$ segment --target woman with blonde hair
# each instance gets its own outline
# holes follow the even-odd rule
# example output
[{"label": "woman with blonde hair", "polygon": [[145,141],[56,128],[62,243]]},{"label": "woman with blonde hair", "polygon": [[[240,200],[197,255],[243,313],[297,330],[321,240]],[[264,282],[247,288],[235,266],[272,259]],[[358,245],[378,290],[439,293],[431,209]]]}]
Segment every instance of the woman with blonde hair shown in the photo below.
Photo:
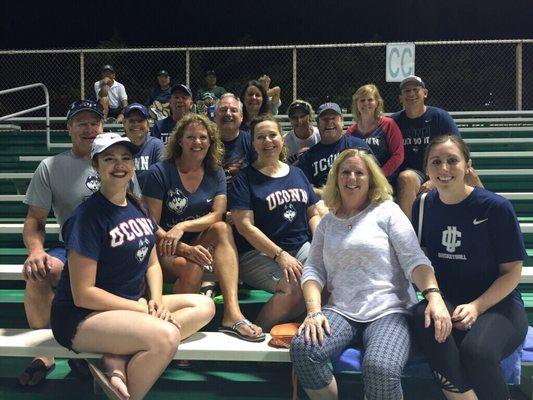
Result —
[{"label": "woman with blonde hair", "polygon": [[[430,262],[419,247],[416,236],[408,219],[392,200],[392,188],[371,155],[362,149],[347,149],[338,156],[330,170],[323,198],[332,211],[323,218],[316,230],[301,281],[308,314],[291,344],[291,358],[301,383],[311,399],[336,399],[338,394],[336,382],[328,365],[329,360],[355,342],[362,346],[364,355],[362,363],[365,399],[402,399],[402,391],[400,377],[410,351],[409,308],[416,303],[416,296],[411,284],[413,281],[428,299],[428,305],[425,311],[427,321],[433,320],[435,327],[435,339],[440,342],[446,339],[451,329],[450,317],[439,294],[432,291],[438,286]],[[323,307],[321,294],[325,286],[331,295]]]},{"label": "woman with blonde hair", "polygon": [[389,179],[394,176],[397,170],[403,162],[404,158],[404,151],[402,134],[396,122],[391,118],[383,115],[384,107],[384,103],[377,87],[373,84],[367,84],[359,88],[352,96],[352,112],[356,123],[348,127],[346,134],[348,136],[354,136],[365,140],[372,150],[382,169],[384,175]]},{"label": "woman with blonde hair", "polygon": [[265,337],[261,329],[246,319],[240,309],[237,296],[238,274],[237,253],[231,227],[222,220],[227,206],[225,174],[221,166],[223,155],[223,147],[216,126],[204,116],[189,114],[180,120],[175,127],[167,144],[164,159],[151,167],[143,191],[143,197],[153,217],[166,232],[158,237],[158,249],[165,280],[174,284],[173,293],[198,293],[201,285],[204,269],[212,270],[219,279],[221,290],[224,297],[224,315],[220,330],[234,335],[246,341],[262,341]]}]

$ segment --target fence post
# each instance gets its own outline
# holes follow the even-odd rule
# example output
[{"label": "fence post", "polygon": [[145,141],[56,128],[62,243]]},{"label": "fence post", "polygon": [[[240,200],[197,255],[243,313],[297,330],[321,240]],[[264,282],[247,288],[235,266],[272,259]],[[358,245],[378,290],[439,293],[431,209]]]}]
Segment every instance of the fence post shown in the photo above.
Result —
[{"label": "fence post", "polygon": [[522,72],[522,51],[523,49],[522,42],[519,42],[516,46],[516,110],[522,110],[522,89],[523,91],[522,82],[523,75]]},{"label": "fence post", "polygon": [[297,91],[297,51],[296,47],[294,47],[292,53],[292,59],[293,79],[293,101],[294,101],[298,98]]},{"label": "fence post", "polygon": [[80,99],[85,99],[85,81],[84,77],[85,73],[84,62],[84,54],[82,50],[80,53]]},{"label": "fence post", "polygon": [[188,49],[186,49],[186,62],[185,67],[186,79],[186,83],[185,83],[189,88],[190,86],[190,50]]}]

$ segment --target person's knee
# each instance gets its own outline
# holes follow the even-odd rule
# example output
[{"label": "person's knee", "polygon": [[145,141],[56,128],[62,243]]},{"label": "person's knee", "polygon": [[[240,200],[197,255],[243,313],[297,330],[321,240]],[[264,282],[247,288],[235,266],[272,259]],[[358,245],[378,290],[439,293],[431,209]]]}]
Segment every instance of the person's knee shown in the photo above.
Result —
[{"label": "person's knee", "polygon": [[286,304],[291,307],[297,307],[303,304],[304,300],[303,297],[303,293],[298,283],[292,282],[287,282],[283,277],[278,283],[276,290],[277,293],[282,293],[284,296]]},{"label": "person's knee", "polygon": [[477,370],[489,367],[495,367],[499,368],[500,359],[497,355],[489,346],[485,345],[479,341],[465,339],[461,344],[460,349],[461,360],[468,371]]},{"label": "person's knee", "polygon": [[397,188],[398,192],[413,191],[418,191],[420,187],[420,180],[417,174],[412,171],[407,170],[402,172],[398,175],[397,182]]},{"label": "person's knee", "polygon": [[187,263],[184,265],[180,262],[175,266],[177,270],[177,274],[179,279],[183,285],[192,286],[201,285],[201,280],[203,276],[203,269],[199,266],[193,263]]},{"label": "person's knee", "polygon": [[169,323],[161,323],[157,329],[154,333],[154,340],[155,344],[154,349],[162,353],[173,357],[176,352],[181,339],[181,336],[179,331],[173,324]]},{"label": "person's knee", "polygon": [[371,357],[364,357],[362,367],[365,381],[382,382],[400,381],[403,368],[403,364],[400,363],[385,357],[381,358]]},{"label": "person's knee", "polygon": [[196,315],[204,322],[204,325],[210,321],[214,317],[216,310],[215,305],[213,301],[210,297],[202,295],[197,295],[195,302],[197,309]]},{"label": "person's knee", "polygon": [[308,364],[321,365],[326,363],[329,361],[329,357],[324,350],[324,347],[320,345],[314,345],[310,343],[306,343],[303,334],[299,335],[295,335],[291,343],[290,352],[290,357],[296,369],[297,368],[310,365]]}]

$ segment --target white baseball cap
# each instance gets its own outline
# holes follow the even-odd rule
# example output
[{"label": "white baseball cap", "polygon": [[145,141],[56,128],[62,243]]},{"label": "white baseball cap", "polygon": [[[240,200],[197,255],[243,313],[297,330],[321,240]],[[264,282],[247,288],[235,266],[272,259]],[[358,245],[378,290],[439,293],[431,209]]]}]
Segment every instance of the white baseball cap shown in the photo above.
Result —
[{"label": "white baseball cap", "polygon": [[121,136],[116,133],[102,133],[97,135],[92,144],[91,151],[91,159],[95,157],[98,154],[104,151],[111,146],[119,143],[129,148],[133,155],[138,152],[139,148],[138,146],[131,142],[129,138]]}]

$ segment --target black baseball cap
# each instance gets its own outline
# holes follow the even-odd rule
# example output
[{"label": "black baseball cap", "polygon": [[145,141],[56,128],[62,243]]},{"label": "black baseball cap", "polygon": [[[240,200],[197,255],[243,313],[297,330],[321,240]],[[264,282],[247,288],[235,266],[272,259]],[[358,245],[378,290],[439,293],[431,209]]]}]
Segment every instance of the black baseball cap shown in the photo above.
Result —
[{"label": "black baseball cap", "polygon": [[164,70],[160,70],[157,74],[157,76],[162,76],[160,75],[168,76],[169,76],[169,75],[168,71],[163,69]]},{"label": "black baseball cap", "polygon": [[308,104],[300,101],[294,101],[289,107],[287,113],[290,119],[290,117],[292,117],[297,110],[301,110],[305,112],[308,116],[311,112],[310,108]]},{"label": "black baseball cap", "polygon": [[191,89],[187,86],[183,84],[177,84],[171,87],[171,93],[173,93],[176,91],[180,91],[185,93],[189,96],[192,97],[193,95]]},{"label": "black baseball cap", "polygon": [[79,100],[72,103],[69,107],[67,114],[67,122],[74,117],[74,116],[83,111],[90,111],[95,113],[100,119],[104,118],[103,108],[101,104],[97,102],[90,100]]},{"label": "black baseball cap", "polygon": [[112,65],[108,64],[104,65],[103,64],[101,71],[104,72],[108,70],[112,72],[116,72],[115,71]]},{"label": "black baseball cap", "polygon": [[208,76],[215,76],[216,78],[216,74],[214,70],[209,70],[208,71],[207,70],[205,74],[206,78]]}]

